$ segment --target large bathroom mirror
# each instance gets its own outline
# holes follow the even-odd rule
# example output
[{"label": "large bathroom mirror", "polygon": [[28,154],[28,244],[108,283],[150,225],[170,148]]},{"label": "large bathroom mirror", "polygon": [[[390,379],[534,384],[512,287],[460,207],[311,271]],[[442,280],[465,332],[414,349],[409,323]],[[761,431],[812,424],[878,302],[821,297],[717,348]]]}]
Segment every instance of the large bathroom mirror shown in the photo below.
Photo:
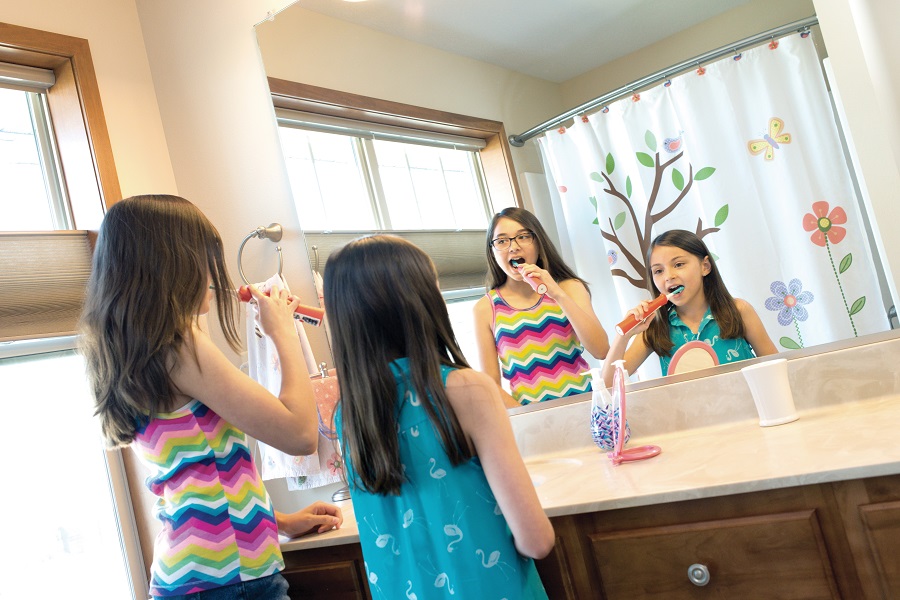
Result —
[{"label": "large bathroom mirror", "polygon": [[[456,2],[437,20],[432,20],[438,9],[406,0],[384,0],[379,3],[307,0],[292,5],[255,28],[269,81],[314,92],[331,91],[319,103],[333,103],[332,115],[353,117],[356,113],[341,108],[341,98],[374,98],[392,107],[411,107],[414,122],[417,107],[452,116],[469,115],[472,120],[446,134],[477,131],[480,122],[502,125],[482,138],[483,163],[508,160],[513,168],[499,172],[512,194],[499,199],[491,195],[494,211],[514,203],[516,196],[558,235],[564,247],[570,232],[561,214],[559,190],[551,189],[544,175],[549,166],[533,139],[518,147],[498,142],[497,135],[519,134],[563,112],[645,76],[730,43],[816,14],[812,1],[784,3],[777,0],[731,0],[711,5],[703,0],[669,3],[641,0],[620,3],[616,13],[601,5],[508,1],[492,3]],[[793,329],[807,299],[801,278],[771,283],[772,307],[763,296],[754,303],[759,314],[771,310],[785,328],[768,332],[785,357],[806,355],[893,337],[890,309],[894,303],[871,235],[870,216],[860,209],[866,248],[851,253],[819,244],[812,229],[803,234],[810,252],[827,252],[839,287],[846,272],[868,273],[874,285],[864,296],[840,288],[852,328],[826,343],[804,340],[800,328]],[[739,258],[750,270],[756,257],[775,247],[770,235],[749,235],[755,226],[722,208],[703,227],[712,228],[731,218],[716,236],[738,236],[730,248],[741,248]],[[446,261],[484,256],[478,225],[453,225],[441,233],[447,241]],[[305,233],[324,253],[309,252],[310,268],[321,272],[330,240],[341,240],[348,234],[311,229]],[[623,284],[608,274],[616,257],[601,254],[590,259],[605,271],[596,277],[576,269],[591,282],[595,297],[599,287]],[[640,382],[641,387],[706,376],[735,367],[721,366]],[[622,311],[605,311],[594,303],[605,329],[611,333]],[[866,306],[876,324],[861,332],[852,319]],[[456,303],[459,338],[469,335],[465,303]],[[832,208],[810,202],[810,215],[841,221]],[[664,131],[648,132],[655,143],[679,143],[679,131],[664,140]],[[703,165],[688,165],[680,174],[683,182],[689,167],[699,188]],[[819,58],[827,54],[816,26],[811,31]],[[735,296],[745,296],[735,275],[728,282]],[[570,400],[563,399],[513,410],[534,410]],[[807,267],[801,255],[783,257],[797,263],[802,274]],[[611,175],[610,163],[601,161],[597,176]],[[316,122],[320,131],[336,126],[326,118]],[[759,138],[770,136],[763,122]],[[435,238],[422,231],[423,243]],[[665,173],[678,186],[678,175]],[[300,208],[300,224],[307,222]]]}]

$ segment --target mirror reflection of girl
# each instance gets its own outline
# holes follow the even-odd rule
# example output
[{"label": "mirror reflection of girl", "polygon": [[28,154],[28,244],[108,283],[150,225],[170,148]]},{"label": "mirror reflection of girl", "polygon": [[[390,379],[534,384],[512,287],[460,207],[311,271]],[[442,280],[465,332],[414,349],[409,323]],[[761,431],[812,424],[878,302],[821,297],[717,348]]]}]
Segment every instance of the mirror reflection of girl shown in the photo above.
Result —
[{"label": "mirror reflection of girl", "polygon": [[547,598],[532,559],[546,557],[554,544],[554,533],[518,451],[498,386],[482,373],[469,369],[456,341],[433,263],[419,247],[395,236],[377,235],[354,240],[329,256],[324,272],[324,301],[328,309],[334,358],[342,395],[335,415],[372,598]]},{"label": "mirror reflection of girl", "polygon": [[[478,301],[474,309],[475,328],[481,369],[499,384],[502,376],[508,381],[513,399],[508,405],[517,406],[591,391],[588,363],[582,355],[584,349],[599,360],[605,358],[609,348],[608,337],[593,309],[587,285],[564,262],[536,217],[524,208],[510,207],[496,214],[490,223],[486,248],[488,264],[487,295]],[[540,295],[525,279],[546,285],[546,292]]]},{"label": "mirror reflection of girl", "polygon": [[233,286],[226,272],[221,238],[212,224],[194,205],[179,196],[134,196],[111,206],[99,231],[81,324],[81,345],[103,435],[112,447],[130,444],[150,473],[145,484],[158,499],[155,513],[163,525],[155,542],[149,594],[154,598],[251,598],[287,600],[288,583],[279,573],[284,567],[277,531],[293,536],[340,527],[342,517],[339,507],[319,502],[289,515],[275,512],[253,460],[244,432],[293,455],[309,454],[317,448],[317,420],[313,393],[294,326],[293,310],[299,302],[275,287],[268,297],[250,286],[260,311],[261,328],[274,341],[282,371],[281,391],[277,397],[236,368],[198,325],[198,317],[207,314],[215,297],[219,323],[230,346],[236,350],[239,342],[235,326]]},{"label": "mirror reflection of girl", "polygon": [[[726,287],[705,243],[693,233],[683,230],[671,230],[658,236],[652,241],[647,261],[651,275],[649,290],[653,298],[683,285],[684,289],[654,314],[623,335],[615,335],[602,371],[606,386],[612,385],[614,361],[624,357],[626,370],[632,374],[653,352],[659,356],[663,376],[667,375],[672,357],[679,348],[692,341],[702,341],[710,345],[720,364],[773,354],[777,351],[754,308],[744,300],[732,297]],[[626,313],[640,321],[644,318],[649,302],[645,301]]]}]

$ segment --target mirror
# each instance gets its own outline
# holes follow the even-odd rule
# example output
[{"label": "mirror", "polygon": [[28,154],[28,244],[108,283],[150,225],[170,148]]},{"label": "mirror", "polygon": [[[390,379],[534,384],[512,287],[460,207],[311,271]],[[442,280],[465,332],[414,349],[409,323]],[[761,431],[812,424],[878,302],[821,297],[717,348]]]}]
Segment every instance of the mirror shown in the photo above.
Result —
[{"label": "mirror", "polygon": [[[715,15],[703,0],[679,3],[636,1],[619,15],[595,14],[579,6],[578,23],[588,23],[595,37],[612,43],[584,50],[585,40],[560,28],[572,19],[558,6],[540,17],[532,29],[520,28],[478,3],[453,4],[460,21],[448,18],[444,28],[424,28],[419,7],[407,2],[387,3],[399,12],[389,19],[367,4],[313,0],[291,6],[256,28],[261,54],[269,77],[395,102],[499,121],[505,125],[507,134],[517,134],[597,96],[643,76],[730,42],[815,14],[813,2],[779,3],[768,0],[737,0],[717,5]],[[543,178],[544,166],[534,142],[509,149],[526,205],[543,221],[560,225]],[[889,331],[783,352],[786,357],[807,355],[894,336]],[[732,367],[721,365],[639,383],[642,387],[707,376]],[[494,53],[519,71],[478,61],[492,46]],[[566,51],[578,51],[561,60],[555,71],[539,59],[544,55],[563,56]],[[494,37],[480,38],[456,23],[469,23],[472,30],[486,27]],[[455,38],[465,42],[467,55],[442,45]],[[621,315],[605,315],[597,311],[608,333]],[[880,272],[880,267],[856,256],[857,268]],[[566,399],[515,409],[519,411],[546,408]],[[884,298],[868,298],[872,305],[893,304],[885,291]],[[779,332],[768,332],[778,346]],[[539,51],[530,55],[524,48],[535,47]],[[466,15],[466,5],[479,12]],[[532,10],[538,11],[542,3],[532,3]],[[545,29],[553,34],[539,39]]]}]

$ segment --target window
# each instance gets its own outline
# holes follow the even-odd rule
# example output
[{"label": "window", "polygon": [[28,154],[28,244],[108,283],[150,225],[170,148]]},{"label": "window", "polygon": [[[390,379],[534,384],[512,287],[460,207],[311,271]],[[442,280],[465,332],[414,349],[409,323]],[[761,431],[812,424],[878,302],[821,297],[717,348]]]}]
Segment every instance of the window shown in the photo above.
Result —
[{"label": "window", "polygon": [[482,140],[461,138],[457,141],[448,141],[446,136],[418,136],[411,142],[413,135],[402,131],[385,135],[383,126],[374,131],[362,123],[362,130],[349,125],[323,125],[321,119],[287,111],[279,111],[280,137],[294,197],[306,230],[427,230],[484,229],[488,223],[490,210],[478,150],[485,145]]},{"label": "window", "polygon": [[[48,111],[46,93],[6,87],[0,78],[0,181],[3,181],[2,194],[4,200],[0,205],[0,219],[4,230],[29,231],[72,229],[72,218],[60,176],[59,161]],[[42,71],[48,80],[53,80],[52,71]],[[0,76],[4,66],[0,65]]]},{"label": "window", "polygon": [[0,551],[0,597],[66,597],[79,594],[101,599],[146,598],[147,585],[121,451],[104,451],[94,419],[82,359],[73,352],[75,330],[90,269],[91,233],[102,222],[105,206],[121,196],[87,40],[0,23],[0,45],[5,63],[0,64],[0,266],[0,381],[4,382],[3,409],[6,426],[0,449],[7,458],[8,482],[17,493],[7,496],[4,513],[17,516],[4,523],[4,544]]},{"label": "window", "polygon": [[[6,498],[10,504],[4,512],[10,516],[4,523],[4,544],[0,545],[0,598],[20,598],[35,597],[60,598],[85,594],[96,600],[117,600],[133,597],[128,568],[122,552],[117,509],[110,484],[106,452],[102,446],[98,428],[92,417],[92,400],[85,377],[82,359],[70,349],[48,353],[0,358],[0,381],[4,381],[4,434],[0,439],[0,453],[6,457],[4,477],[10,490],[17,490]],[[118,453],[109,453],[114,461]]]}]

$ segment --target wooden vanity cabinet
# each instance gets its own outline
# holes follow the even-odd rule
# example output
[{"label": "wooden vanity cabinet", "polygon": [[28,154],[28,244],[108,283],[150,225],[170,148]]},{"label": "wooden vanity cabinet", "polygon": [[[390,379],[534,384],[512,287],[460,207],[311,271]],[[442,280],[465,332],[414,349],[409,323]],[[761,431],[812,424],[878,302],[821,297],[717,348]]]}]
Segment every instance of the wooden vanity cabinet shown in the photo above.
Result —
[{"label": "wooden vanity cabinet", "polygon": [[[787,488],[552,518],[558,540],[550,556],[536,563],[550,600],[689,599],[724,598],[845,599],[849,600],[900,598],[900,475]],[[285,577],[291,582],[290,598],[370,599],[359,543],[285,553]]]},{"label": "wooden vanity cabinet", "polygon": [[900,476],[789,488],[552,518],[558,537],[556,548],[548,558],[537,563],[550,599],[717,598],[900,598]]}]

